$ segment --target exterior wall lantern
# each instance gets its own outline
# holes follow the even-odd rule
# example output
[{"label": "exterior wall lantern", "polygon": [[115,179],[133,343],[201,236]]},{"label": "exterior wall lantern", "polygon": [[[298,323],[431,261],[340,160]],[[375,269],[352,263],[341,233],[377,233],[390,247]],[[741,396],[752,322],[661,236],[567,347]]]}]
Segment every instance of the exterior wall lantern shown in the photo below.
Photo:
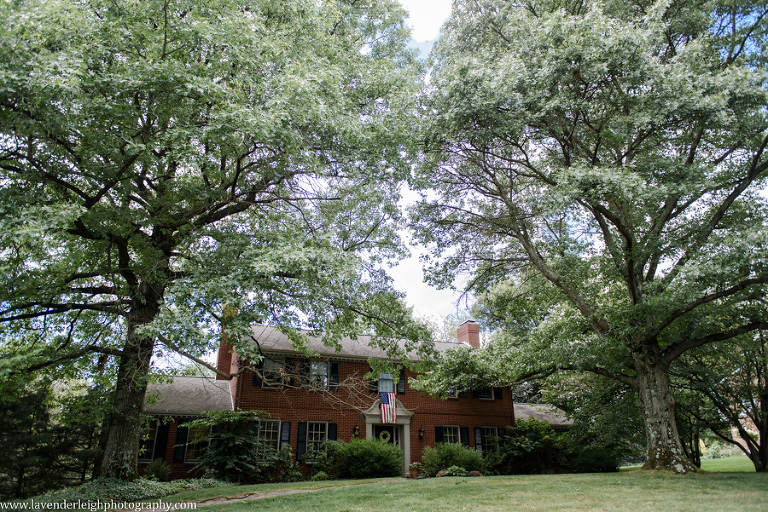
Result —
[{"label": "exterior wall lantern", "polygon": [[418,431],[418,438],[419,440],[423,440],[424,438],[425,431],[423,427],[423,425]]},{"label": "exterior wall lantern", "polygon": [[355,425],[353,431],[353,436],[354,438],[358,438],[359,436],[359,426],[357,425]]}]

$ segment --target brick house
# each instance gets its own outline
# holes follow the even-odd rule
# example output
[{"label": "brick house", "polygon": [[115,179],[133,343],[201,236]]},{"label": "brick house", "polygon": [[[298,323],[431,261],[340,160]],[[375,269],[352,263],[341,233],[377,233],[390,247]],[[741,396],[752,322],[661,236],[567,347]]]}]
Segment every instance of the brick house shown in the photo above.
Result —
[{"label": "brick house", "polygon": [[[494,388],[465,393],[457,392],[445,399],[432,397],[410,388],[409,379],[416,376],[408,369],[393,378],[396,398],[396,419],[387,423],[382,422],[377,381],[364,381],[363,376],[370,372],[369,358],[386,358],[385,352],[369,347],[365,336],[342,340],[340,350],[325,346],[319,339],[310,338],[309,347],[314,354],[311,358],[296,352],[287,336],[272,327],[255,326],[252,337],[265,357],[255,372],[247,371],[232,379],[196,377],[177,377],[173,383],[151,386],[148,396],[159,395],[159,401],[145,405],[144,413],[155,417],[172,416],[175,420],[166,424],[159,423],[144,442],[140,467],[160,456],[172,465],[172,478],[185,478],[204,447],[198,440],[204,436],[205,432],[192,432],[177,425],[207,410],[258,410],[268,412],[269,419],[260,420],[258,432],[263,441],[276,448],[289,444],[299,459],[307,462],[303,470],[310,472],[312,455],[326,439],[348,441],[354,437],[380,437],[396,444],[404,451],[404,475],[410,462],[420,461],[424,447],[440,442],[460,443],[478,450],[495,448],[496,437],[504,435],[506,427],[515,424],[515,411],[510,388]],[[479,326],[470,320],[458,328],[457,343],[437,343],[436,350],[447,350],[461,344],[479,348]],[[219,347],[217,367],[228,373],[236,373],[242,361],[223,340]]]}]

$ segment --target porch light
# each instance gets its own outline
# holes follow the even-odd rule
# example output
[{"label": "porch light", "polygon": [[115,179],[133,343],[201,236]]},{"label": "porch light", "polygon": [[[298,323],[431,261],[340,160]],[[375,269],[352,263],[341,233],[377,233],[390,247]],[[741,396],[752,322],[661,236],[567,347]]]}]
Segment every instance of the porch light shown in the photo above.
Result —
[{"label": "porch light", "polygon": [[423,440],[424,438],[425,431],[423,427],[423,425],[418,431],[418,438],[419,440]]},{"label": "porch light", "polygon": [[355,425],[353,431],[353,436],[354,438],[358,438],[359,436],[359,426],[357,425]]}]

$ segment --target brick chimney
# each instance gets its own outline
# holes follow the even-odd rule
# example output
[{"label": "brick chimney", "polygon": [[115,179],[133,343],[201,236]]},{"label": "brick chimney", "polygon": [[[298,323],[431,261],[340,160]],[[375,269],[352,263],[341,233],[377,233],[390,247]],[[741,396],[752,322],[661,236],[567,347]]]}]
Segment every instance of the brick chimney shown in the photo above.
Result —
[{"label": "brick chimney", "polygon": [[473,320],[467,320],[457,328],[457,343],[466,343],[475,348],[480,348],[480,326]]},{"label": "brick chimney", "polygon": [[[232,346],[227,343],[222,339],[219,345],[217,363],[217,369],[226,373],[231,373],[232,357]],[[227,380],[223,376],[216,374],[216,380]]]}]

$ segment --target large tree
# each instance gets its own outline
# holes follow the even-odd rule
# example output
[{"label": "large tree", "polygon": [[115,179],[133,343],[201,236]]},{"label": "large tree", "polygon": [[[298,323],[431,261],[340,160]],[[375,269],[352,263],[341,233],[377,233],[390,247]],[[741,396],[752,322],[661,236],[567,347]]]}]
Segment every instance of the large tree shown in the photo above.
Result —
[{"label": "large tree", "polygon": [[424,103],[425,156],[420,166],[421,185],[430,191],[415,209],[413,223],[419,240],[433,249],[432,281],[446,285],[458,271],[470,274],[469,287],[478,293],[503,284],[539,315],[492,362],[509,377],[544,374],[561,369],[591,371],[636,388],[647,435],[647,468],[693,469],[679,442],[669,381],[669,364],[694,347],[721,342],[768,325],[764,296],[768,280],[764,188],[768,166],[765,70],[768,6],[765,1],[619,0],[605,2],[546,0],[458,0],[433,53],[434,65]]},{"label": "large tree", "polygon": [[407,118],[419,83],[419,64],[407,45],[403,9],[394,1],[235,0],[147,0],[23,1],[0,4],[0,247],[0,325],[4,367],[17,372],[72,362],[85,370],[115,361],[117,379],[101,475],[133,478],[136,474],[140,414],[154,355],[171,349],[197,358],[217,340],[216,323],[229,308],[229,339],[248,357],[248,324],[256,320],[287,328],[301,326],[327,330],[330,337],[366,328],[391,337],[410,317],[381,268],[382,260],[399,256],[401,249],[396,235],[398,184],[408,172]]}]

